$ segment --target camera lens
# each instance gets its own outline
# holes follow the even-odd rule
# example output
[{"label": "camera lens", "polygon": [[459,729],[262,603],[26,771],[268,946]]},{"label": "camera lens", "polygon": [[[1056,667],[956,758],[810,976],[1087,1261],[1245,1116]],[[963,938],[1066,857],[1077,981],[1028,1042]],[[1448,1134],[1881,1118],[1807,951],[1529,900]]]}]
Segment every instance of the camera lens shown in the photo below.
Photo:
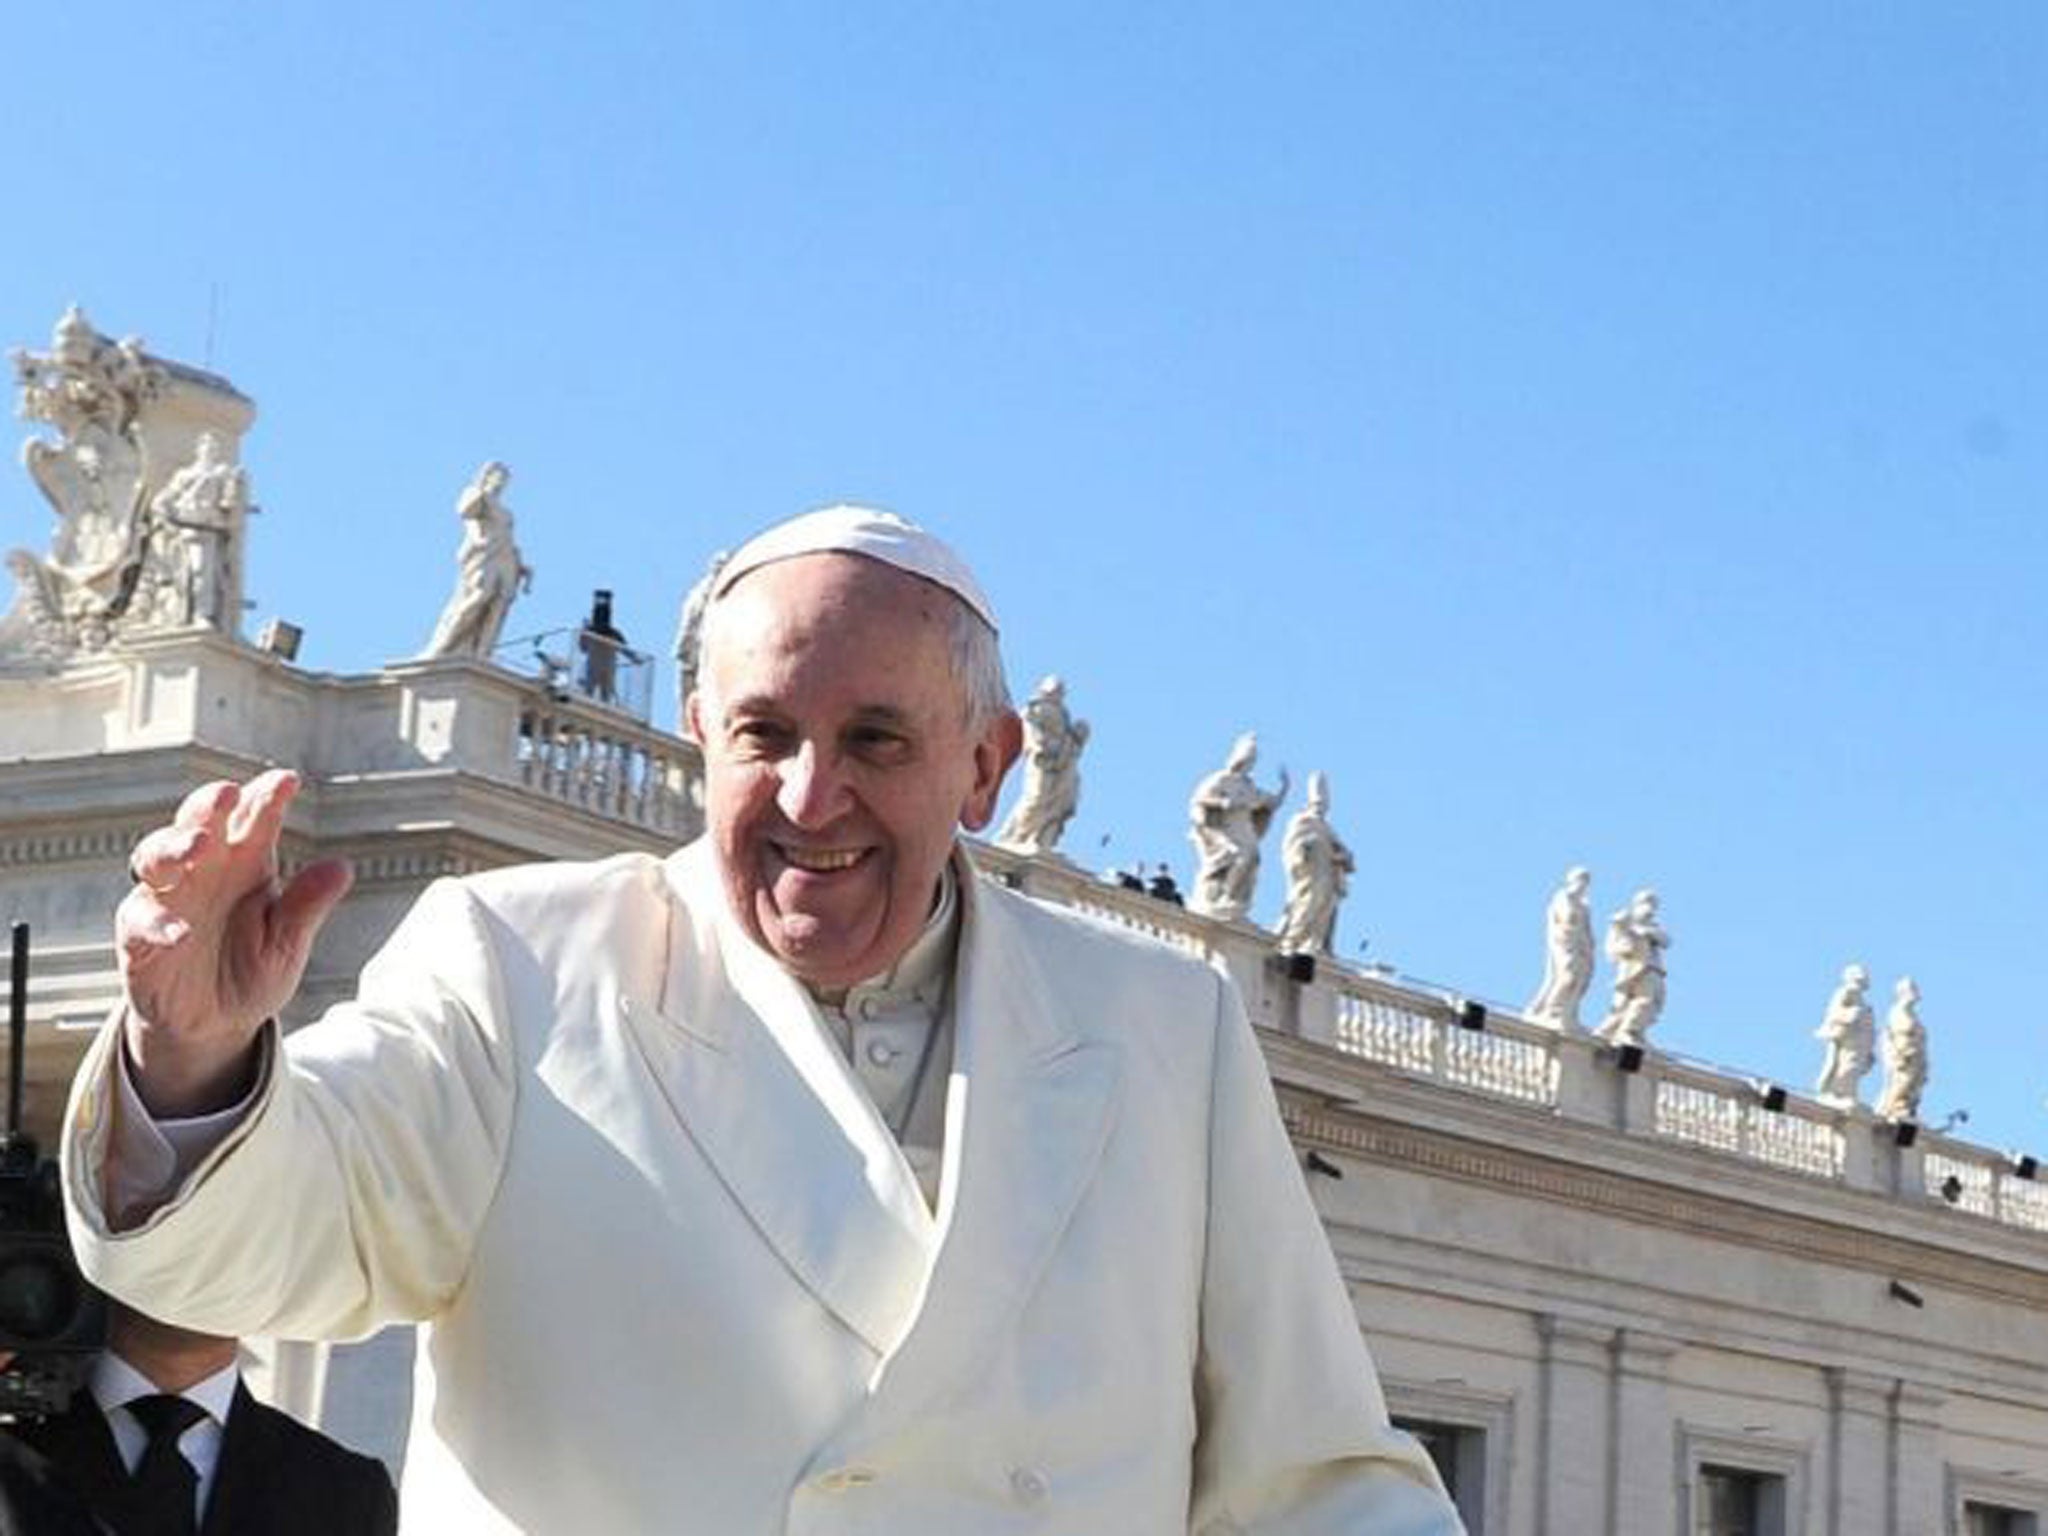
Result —
[{"label": "camera lens", "polygon": [[0,1258],[0,1333],[26,1344],[57,1338],[71,1322],[79,1302],[76,1282],[49,1253],[25,1253]]}]

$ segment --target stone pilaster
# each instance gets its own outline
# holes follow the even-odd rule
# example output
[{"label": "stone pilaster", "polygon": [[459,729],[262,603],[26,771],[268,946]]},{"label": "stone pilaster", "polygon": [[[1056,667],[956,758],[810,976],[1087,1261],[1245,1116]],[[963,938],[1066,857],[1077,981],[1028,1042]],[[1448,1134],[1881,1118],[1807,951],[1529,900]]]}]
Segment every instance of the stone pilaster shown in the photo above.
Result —
[{"label": "stone pilaster", "polygon": [[1940,1442],[1940,1423],[1946,1394],[1918,1383],[1899,1380],[1890,1395],[1892,1496],[1887,1536],[1911,1536],[1945,1529],[1944,1476]]},{"label": "stone pilaster", "polygon": [[1676,1517],[1675,1456],[1668,1386],[1670,1363],[1679,1346],[1671,1339],[1626,1328],[1615,1335],[1612,1348],[1613,1383],[1607,1531],[1613,1536],[1673,1529]]},{"label": "stone pilaster", "polygon": [[1821,1472],[1825,1501],[1825,1536],[1856,1536],[1895,1529],[1887,1524],[1891,1475],[1889,1452],[1891,1382],[1883,1378],[1843,1368],[1830,1368],[1827,1372],[1830,1411],[1827,1461]]},{"label": "stone pilaster", "polygon": [[1607,1515],[1610,1418],[1609,1376],[1615,1329],[1542,1313],[1536,1318],[1541,1344],[1541,1397],[1537,1427],[1537,1509],[1536,1536],[1582,1536],[1604,1530]]}]

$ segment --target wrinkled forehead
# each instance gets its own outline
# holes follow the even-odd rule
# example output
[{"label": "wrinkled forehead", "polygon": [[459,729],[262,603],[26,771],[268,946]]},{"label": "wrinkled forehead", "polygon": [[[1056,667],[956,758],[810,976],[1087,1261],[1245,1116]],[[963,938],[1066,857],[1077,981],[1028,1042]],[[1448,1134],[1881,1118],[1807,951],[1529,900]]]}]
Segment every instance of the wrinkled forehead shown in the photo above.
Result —
[{"label": "wrinkled forehead", "polygon": [[805,555],[831,553],[858,555],[920,578],[949,592],[995,632],[999,627],[989,600],[970,568],[954,549],[929,531],[891,512],[855,504],[841,504],[814,510],[772,526],[745,542],[723,563],[714,581],[713,596],[724,593],[755,569]]},{"label": "wrinkled forehead", "polygon": [[732,672],[801,664],[850,681],[858,676],[870,690],[909,680],[946,665],[960,603],[950,592],[922,579],[861,556],[835,552],[796,556],[751,570],[715,599],[705,613],[702,644],[706,681],[722,694],[727,683],[745,687]]},{"label": "wrinkled forehead", "polygon": [[900,625],[907,640],[922,626],[946,623],[960,600],[939,585],[863,555],[834,551],[794,555],[744,571],[715,595],[706,611],[707,632],[741,619],[779,629],[802,631],[821,626],[854,624],[884,630]]}]

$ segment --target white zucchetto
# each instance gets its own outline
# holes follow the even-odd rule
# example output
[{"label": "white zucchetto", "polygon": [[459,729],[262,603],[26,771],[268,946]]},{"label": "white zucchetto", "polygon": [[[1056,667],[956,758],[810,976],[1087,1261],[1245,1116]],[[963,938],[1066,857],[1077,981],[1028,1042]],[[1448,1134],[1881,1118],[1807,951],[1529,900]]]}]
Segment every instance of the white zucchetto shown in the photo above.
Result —
[{"label": "white zucchetto", "polygon": [[769,563],[814,553],[847,553],[877,560],[943,587],[964,601],[993,631],[998,629],[993,607],[965,562],[942,540],[896,513],[843,503],[806,513],[770,527],[738,548],[719,573],[713,599],[722,597],[746,574]]}]

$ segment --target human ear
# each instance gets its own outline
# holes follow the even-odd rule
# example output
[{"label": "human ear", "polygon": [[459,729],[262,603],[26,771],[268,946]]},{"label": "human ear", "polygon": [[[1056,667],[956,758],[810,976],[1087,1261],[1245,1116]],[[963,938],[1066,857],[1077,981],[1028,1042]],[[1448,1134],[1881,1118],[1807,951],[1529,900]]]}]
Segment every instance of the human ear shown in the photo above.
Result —
[{"label": "human ear", "polygon": [[1006,709],[986,727],[973,748],[975,779],[960,813],[960,824],[970,831],[980,830],[992,820],[1003,779],[1021,752],[1023,741],[1022,721],[1014,711]]}]

